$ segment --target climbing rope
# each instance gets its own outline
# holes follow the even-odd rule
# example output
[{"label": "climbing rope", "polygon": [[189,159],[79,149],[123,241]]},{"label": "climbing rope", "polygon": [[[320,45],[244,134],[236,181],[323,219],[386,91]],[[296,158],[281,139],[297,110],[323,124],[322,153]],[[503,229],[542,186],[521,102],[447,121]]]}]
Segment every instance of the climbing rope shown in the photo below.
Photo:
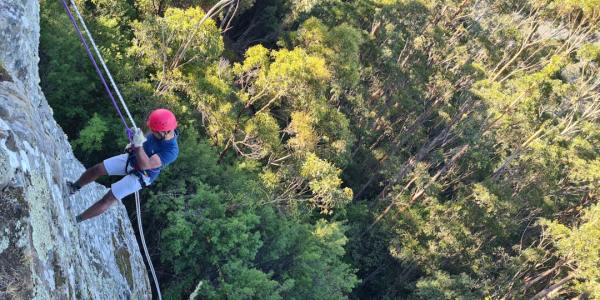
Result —
[{"label": "climbing rope", "polygon": [[[132,136],[132,132],[128,126],[126,121],[100,69],[97,64],[95,59],[78,25],[65,0],[61,0],[62,4],[82,43],[100,79],[124,125],[125,126],[128,138],[131,142]],[[126,112],[134,129],[137,127],[110,73],[84,21],[76,5],[73,0],[70,0],[71,4],[75,10],[82,25],[106,73],[110,79],[112,86],[116,92],[122,105]],[[162,300],[161,290],[148,252],[144,237],[141,219],[140,199],[138,190],[135,193],[136,207],[138,227],[146,259],[152,274],[155,286],[160,300]]]},{"label": "climbing rope", "polygon": [[[129,138],[131,141],[131,131],[116,101],[101,71],[98,66],[94,57],[78,25],[65,0],[61,0],[63,6],[81,41],[100,79],[112,102],[126,129]],[[100,58],[107,74],[111,74],[106,67],[103,60],[92,39],[90,39],[94,45],[95,52]],[[129,114],[131,123],[135,128],[135,123]],[[117,91],[116,85],[113,80],[113,87]],[[88,36],[91,36],[87,30],[87,26],[83,25],[86,27],[86,32],[88,32]],[[76,7],[75,3],[71,1],[71,4]],[[126,107],[125,103],[121,100],[123,105]],[[127,111],[128,115],[129,113],[128,109]]]},{"label": "climbing rope", "polygon": [[139,231],[141,240],[143,245],[144,252],[150,269],[151,269],[151,273],[159,296],[159,299],[162,299],[160,289],[158,284],[158,280],[156,276],[152,262],[146,246],[141,220],[140,197],[138,192],[136,191],[135,193],[136,211],[138,226]]},{"label": "climbing rope", "polygon": [[112,86],[116,93],[122,105],[125,110],[130,121],[134,128],[136,127],[135,122],[116,84],[107,66],[106,65],[104,60],[98,49],[94,40],[84,21],[83,17],[82,17],[78,8],[73,0],[70,0],[71,4],[75,10],[76,14],[82,25],[87,36],[90,41],[97,56],[104,70],[110,81]]}]

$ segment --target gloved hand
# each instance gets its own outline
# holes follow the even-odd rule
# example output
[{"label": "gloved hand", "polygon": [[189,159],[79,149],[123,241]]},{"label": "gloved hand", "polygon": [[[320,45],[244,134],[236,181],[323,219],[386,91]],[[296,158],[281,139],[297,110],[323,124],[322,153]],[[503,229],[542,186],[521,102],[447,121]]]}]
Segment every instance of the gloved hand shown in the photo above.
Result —
[{"label": "gloved hand", "polygon": [[146,140],[144,134],[140,128],[135,128],[133,140],[133,146],[137,148],[138,147],[142,147],[143,144]]}]

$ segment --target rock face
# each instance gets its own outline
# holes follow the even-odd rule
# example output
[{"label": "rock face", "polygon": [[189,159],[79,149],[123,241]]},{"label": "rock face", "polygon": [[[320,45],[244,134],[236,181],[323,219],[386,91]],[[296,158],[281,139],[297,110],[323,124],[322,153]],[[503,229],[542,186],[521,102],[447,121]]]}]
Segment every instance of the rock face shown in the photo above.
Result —
[{"label": "rock face", "polygon": [[76,195],[69,197],[66,192],[65,180],[76,180],[85,169],[74,156],[65,134],[55,121],[39,85],[38,65],[39,19],[39,4],[37,0],[0,0],[0,299],[151,299],[150,285],[143,260],[124,206],[120,204],[114,206],[101,216],[76,225],[73,218],[105,194],[107,189],[100,185],[92,184],[85,187]]}]

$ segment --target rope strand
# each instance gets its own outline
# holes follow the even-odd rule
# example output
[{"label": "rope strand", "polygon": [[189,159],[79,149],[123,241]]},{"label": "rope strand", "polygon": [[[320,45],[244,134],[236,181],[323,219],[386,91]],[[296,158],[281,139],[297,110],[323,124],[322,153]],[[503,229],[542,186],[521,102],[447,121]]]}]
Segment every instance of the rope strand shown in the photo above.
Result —
[{"label": "rope strand", "polygon": [[121,94],[119,89],[112,76],[107,66],[106,65],[104,60],[98,49],[92,36],[88,29],[84,20],[80,13],[78,8],[73,0],[70,0],[71,4],[73,7],[76,14],[82,25],[87,36],[90,41],[95,52],[104,70],[110,81],[113,88],[117,95],[117,96],[121,103],[133,127],[137,128],[134,120]]},{"label": "rope strand", "polygon": [[61,0],[63,6],[81,41],[94,67],[96,72],[100,78],[101,81],[110,98],[128,133],[131,131],[127,124],[127,123],[118,105],[115,100],[113,95],[101,71],[98,66],[94,57],[90,50],[88,45],[83,36],[79,27],[68,6],[65,0]]},{"label": "rope strand", "polygon": [[141,208],[139,192],[137,191],[135,192],[136,210],[137,218],[141,241],[142,241],[143,248],[147,262],[150,268],[157,291],[160,300],[162,300],[162,297],[158,282],[158,280],[152,263],[145,241],[142,224],[141,219],[141,211],[140,206]]}]

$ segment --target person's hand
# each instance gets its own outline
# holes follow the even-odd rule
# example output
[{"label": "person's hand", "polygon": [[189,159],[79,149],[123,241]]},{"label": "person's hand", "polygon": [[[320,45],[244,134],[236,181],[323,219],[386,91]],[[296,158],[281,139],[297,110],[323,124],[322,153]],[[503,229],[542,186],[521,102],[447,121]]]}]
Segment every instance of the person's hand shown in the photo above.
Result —
[{"label": "person's hand", "polygon": [[143,144],[146,140],[144,134],[140,128],[135,128],[135,131],[133,139],[133,146],[137,148],[138,147],[142,147]]}]

